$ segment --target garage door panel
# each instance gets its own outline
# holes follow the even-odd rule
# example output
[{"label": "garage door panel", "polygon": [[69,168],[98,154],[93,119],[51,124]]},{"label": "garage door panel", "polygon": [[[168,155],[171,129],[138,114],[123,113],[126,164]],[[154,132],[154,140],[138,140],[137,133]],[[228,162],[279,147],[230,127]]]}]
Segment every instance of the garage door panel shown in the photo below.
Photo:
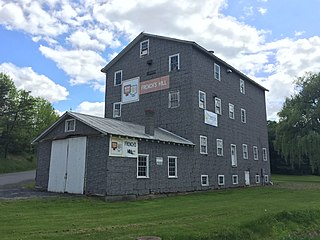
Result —
[{"label": "garage door panel", "polygon": [[49,176],[48,187],[48,191],[57,192],[64,192],[65,188],[65,180],[66,166],[67,156],[68,144],[68,140],[57,140],[52,142],[51,155],[50,161]]},{"label": "garage door panel", "polygon": [[70,138],[69,141],[68,157],[67,172],[66,190],[64,191],[71,193],[83,194],[84,184],[85,165],[86,149],[86,137],[79,137],[77,138]]}]

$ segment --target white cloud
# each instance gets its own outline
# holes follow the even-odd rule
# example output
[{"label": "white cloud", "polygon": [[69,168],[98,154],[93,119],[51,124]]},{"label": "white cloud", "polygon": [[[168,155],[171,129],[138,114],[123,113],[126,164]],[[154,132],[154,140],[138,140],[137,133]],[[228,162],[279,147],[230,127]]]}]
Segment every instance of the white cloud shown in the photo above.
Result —
[{"label": "white cloud", "polygon": [[295,31],[294,35],[297,37],[298,37],[304,34],[306,32],[304,31]]},{"label": "white cloud", "polygon": [[267,9],[265,8],[259,7],[258,10],[261,15],[265,15],[267,13]]},{"label": "white cloud", "polygon": [[84,113],[85,114],[97,116],[102,117],[104,116],[104,106],[105,106],[104,102],[91,102],[85,101],[78,105],[77,109],[76,107],[76,112]]},{"label": "white cloud", "polygon": [[44,56],[56,62],[58,67],[64,71],[71,77],[70,82],[72,84],[88,84],[96,82],[102,82],[105,80],[103,74],[99,71],[106,63],[104,59],[97,53],[93,51],[89,50],[67,50],[61,47],[52,48],[41,45],[39,49]]},{"label": "white cloud", "polygon": [[42,97],[46,99],[51,102],[57,102],[66,99],[69,94],[66,88],[56,83],[47,77],[43,75],[37,73],[33,71],[32,67],[23,67],[21,68],[11,63],[2,63],[0,66],[0,71],[10,75],[18,89],[23,89],[31,92],[31,96]]}]

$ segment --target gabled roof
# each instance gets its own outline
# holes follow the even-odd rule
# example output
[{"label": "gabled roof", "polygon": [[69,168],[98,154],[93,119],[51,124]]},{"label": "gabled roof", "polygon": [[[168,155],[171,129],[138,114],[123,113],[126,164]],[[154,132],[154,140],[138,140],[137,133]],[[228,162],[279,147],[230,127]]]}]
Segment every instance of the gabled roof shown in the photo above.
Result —
[{"label": "gabled roof", "polygon": [[114,58],[103,68],[100,71],[106,73],[108,70],[110,68],[124,55],[139,42],[140,42],[143,37],[150,37],[160,39],[177,42],[191,45],[199,50],[208,56],[220,62],[226,66],[230,69],[254,84],[255,85],[259,87],[265,91],[269,91],[267,89],[250,78],[243,73],[232,66],[221,59],[214,55],[212,51],[209,51],[195,42],[193,41],[181,40],[179,39],[162,36],[146,33],[142,32],[132,41]]},{"label": "gabled roof", "polygon": [[98,117],[84,114],[72,112],[66,112],[59,120],[33,140],[32,144],[38,142],[41,140],[52,130],[60,123],[62,122],[69,116],[79,121],[101,133],[107,135],[114,135],[126,137],[130,137],[139,139],[143,139],[159,141],[164,142],[181,144],[188,145],[194,145],[192,142],[186,139],[166,130],[161,128],[155,128],[154,136],[149,135],[145,133],[145,128],[144,126],[132,123],[120,121],[118,120],[107,118]]}]

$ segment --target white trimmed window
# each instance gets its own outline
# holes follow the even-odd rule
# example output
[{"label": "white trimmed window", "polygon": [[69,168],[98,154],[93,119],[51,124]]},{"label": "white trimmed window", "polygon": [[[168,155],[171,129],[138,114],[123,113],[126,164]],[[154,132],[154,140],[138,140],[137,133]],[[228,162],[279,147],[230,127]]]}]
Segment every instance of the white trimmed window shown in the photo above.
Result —
[{"label": "white trimmed window", "polygon": [[246,123],[246,110],[241,108],[241,121],[242,123]]},{"label": "white trimmed window", "polygon": [[234,105],[230,103],[229,104],[229,118],[231,119],[235,119],[234,109]]},{"label": "white trimmed window", "polygon": [[232,175],[232,182],[234,185],[238,184],[238,175]]},{"label": "white trimmed window", "polygon": [[121,85],[122,81],[122,70],[118,70],[120,71],[116,71],[114,74],[114,86]]},{"label": "white trimmed window", "polygon": [[207,154],[207,137],[205,136],[200,135],[200,154]]},{"label": "white trimmed window", "polygon": [[267,149],[265,148],[262,149],[263,155],[263,161],[267,161]]},{"label": "white trimmed window", "polygon": [[221,99],[216,97],[215,100],[215,112],[216,114],[220,114],[221,116],[222,112],[221,103]]},{"label": "white trimmed window", "polygon": [[267,183],[269,182],[269,178],[268,175],[264,175],[264,182]]},{"label": "white trimmed window", "polygon": [[231,144],[230,146],[231,156],[231,163],[233,167],[236,167],[237,165],[237,159],[236,146],[235,144]]},{"label": "white trimmed window", "polygon": [[173,156],[168,156],[168,178],[177,178],[177,157]]},{"label": "white trimmed window", "polygon": [[71,132],[75,131],[75,127],[76,123],[75,119],[69,119],[65,121],[65,132]]},{"label": "white trimmed window", "polygon": [[149,155],[143,154],[139,154],[137,160],[137,178],[149,178]]},{"label": "white trimmed window", "polygon": [[253,152],[254,160],[258,160],[258,150],[257,146],[253,146]]},{"label": "white trimmed window", "polygon": [[208,175],[201,175],[201,186],[209,186],[209,182]]},{"label": "white trimmed window", "polygon": [[180,96],[179,91],[172,91],[170,92],[169,93],[169,103],[168,107],[171,108],[176,108],[180,106]]},{"label": "white trimmed window", "polygon": [[216,139],[217,149],[217,156],[223,156],[223,140],[221,139]]},{"label": "white trimmed window", "polygon": [[206,109],[206,93],[200,90],[199,91],[199,108],[204,109]]},{"label": "white trimmed window", "polygon": [[240,92],[243,94],[245,94],[245,84],[244,80],[240,79]]},{"label": "white trimmed window", "polygon": [[113,118],[121,117],[121,102],[116,102],[118,103],[113,103]]},{"label": "white trimmed window", "polygon": [[169,56],[169,72],[175,70],[179,70],[180,68],[180,57],[179,53],[177,54],[176,54]]},{"label": "white trimmed window", "polygon": [[225,184],[224,177],[224,175],[218,175],[218,185],[221,186]]},{"label": "white trimmed window", "polygon": [[220,75],[220,66],[218,64],[214,63],[214,77],[215,79],[220,81],[221,80]]},{"label": "white trimmed window", "polygon": [[248,148],[247,144],[242,144],[243,154],[243,159],[248,159]]},{"label": "white trimmed window", "polygon": [[148,55],[149,53],[149,39],[141,42],[140,43],[140,57],[145,56],[143,55]]},{"label": "white trimmed window", "polygon": [[258,185],[260,182],[260,176],[261,175],[257,174],[255,176],[255,181]]}]

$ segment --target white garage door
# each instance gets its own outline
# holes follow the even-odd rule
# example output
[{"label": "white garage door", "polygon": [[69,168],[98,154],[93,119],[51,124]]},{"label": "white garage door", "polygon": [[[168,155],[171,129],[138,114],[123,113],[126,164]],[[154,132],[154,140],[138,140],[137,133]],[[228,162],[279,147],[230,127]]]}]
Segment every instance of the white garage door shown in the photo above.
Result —
[{"label": "white garage door", "polygon": [[83,194],[84,184],[85,165],[86,147],[86,137],[80,137],[74,138],[53,141],[52,144],[49,174],[48,191],[57,192],[65,192],[72,193]]}]

